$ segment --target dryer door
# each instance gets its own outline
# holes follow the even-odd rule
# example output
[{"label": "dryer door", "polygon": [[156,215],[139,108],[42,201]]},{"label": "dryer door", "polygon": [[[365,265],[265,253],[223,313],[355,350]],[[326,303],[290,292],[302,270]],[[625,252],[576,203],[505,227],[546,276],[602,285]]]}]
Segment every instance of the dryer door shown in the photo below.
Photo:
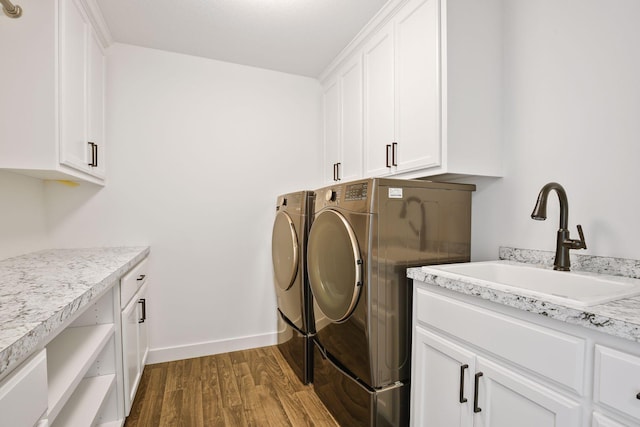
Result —
[{"label": "dryer door", "polygon": [[279,212],[276,216],[274,223],[272,235],[272,257],[276,284],[283,291],[290,289],[294,282],[298,271],[299,259],[299,249],[298,240],[294,224],[290,216],[285,212]]},{"label": "dryer door", "polygon": [[312,226],[308,241],[307,254],[307,261],[310,285],[315,302],[327,318],[334,322],[340,322],[346,320],[354,309],[362,288],[362,260],[356,236],[345,217],[335,210],[328,209],[320,212],[316,217]]}]

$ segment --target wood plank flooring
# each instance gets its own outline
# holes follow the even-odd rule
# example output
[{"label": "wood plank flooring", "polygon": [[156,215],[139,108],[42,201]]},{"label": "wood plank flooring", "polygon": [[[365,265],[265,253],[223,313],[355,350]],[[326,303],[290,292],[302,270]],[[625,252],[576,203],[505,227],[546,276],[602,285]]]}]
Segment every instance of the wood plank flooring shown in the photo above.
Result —
[{"label": "wood plank flooring", "polygon": [[130,415],[126,420],[125,427],[156,426],[204,427],[221,426],[319,426],[334,427],[338,425],[314,392],[312,386],[304,386],[295,375],[277,348],[273,346],[146,366],[137,393]]}]

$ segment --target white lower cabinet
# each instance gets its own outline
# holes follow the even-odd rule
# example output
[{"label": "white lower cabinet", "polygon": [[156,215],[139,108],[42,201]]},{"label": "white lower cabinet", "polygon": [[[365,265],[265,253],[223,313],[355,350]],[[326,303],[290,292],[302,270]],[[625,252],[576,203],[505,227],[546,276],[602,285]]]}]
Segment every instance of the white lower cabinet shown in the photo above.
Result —
[{"label": "white lower cabinet", "polygon": [[124,400],[125,416],[129,415],[144,368],[149,348],[147,325],[147,270],[147,262],[145,259],[121,279],[121,298],[123,306],[122,313],[122,341],[124,384]]},{"label": "white lower cabinet", "polygon": [[519,374],[515,371],[490,360],[478,356],[476,366],[476,371],[473,375],[474,381],[470,386],[474,388],[474,421],[472,425],[482,427],[550,427],[573,426],[577,427],[581,425],[581,407],[578,401],[568,398],[541,383],[529,379]]},{"label": "white lower cabinet", "polygon": [[414,337],[415,353],[412,384],[412,426],[460,426],[509,427],[580,426],[580,404],[552,390],[490,360],[476,355],[473,351],[417,326]]},{"label": "white lower cabinet", "polygon": [[512,309],[421,282],[414,282],[411,399],[411,426],[538,427],[576,427],[580,426],[603,427],[640,426],[640,343],[603,334],[586,328]]},{"label": "white lower cabinet", "polygon": [[578,427],[582,425],[583,373],[585,354],[585,340],[535,325],[529,325],[519,320],[431,292],[416,285],[414,292],[414,320],[411,403],[411,426],[541,427]]},{"label": "white lower cabinet", "polygon": [[146,317],[146,300],[147,288],[145,284],[133,298],[130,303],[122,312],[123,340],[124,381],[125,387],[125,404],[126,414],[128,415],[130,411],[144,368],[149,347],[148,340]]},{"label": "white lower cabinet", "polygon": [[454,343],[418,326],[414,331],[414,350],[412,388],[411,422],[415,426],[448,426],[452,427],[472,425],[473,389],[471,383],[475,369],[475,357],[474,353]]},{"label": "white lower cabinet", "polygon": [[42,425],[38,422],[45,415],[47,408],[47,365],[46,350],[42,350],[24,362],[10,374],[0,382],[0,425],[7,426],[29,426]]},{"label": "white lower cabinet", "polygon": [[[635,420],[630,425],[640,425],[640,357],[626,352],[600,345],[595,345],[594,376],[594,403],[602,407],[602,409]],[[617,426],[616,422],[603,415],[598,416],[594,413],[594,425],[601,426]]]},{"label": "white lower cabinet", "polygon": [[[130,409],[146,360],[149,348],[146,318],[147,277],[147,262],[146,257],[121,278],[120,286],[114,284],[87,307],[75,314],[43,341],[43,347],[0,379],[0,427],[87,427],[91,426],[112,427],[122,427]],[[125,307],[124,300],[130,301]]]}]

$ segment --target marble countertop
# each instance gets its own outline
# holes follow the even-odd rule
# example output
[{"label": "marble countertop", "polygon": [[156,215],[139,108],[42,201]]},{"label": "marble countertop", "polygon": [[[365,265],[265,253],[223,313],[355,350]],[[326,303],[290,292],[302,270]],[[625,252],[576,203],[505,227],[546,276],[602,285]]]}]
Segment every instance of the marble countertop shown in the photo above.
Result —
[{"label": "marble countertop", "polygon": [[46,343],[68,319],[94,301],[96,297],[115,284],[119,278],[150,253],[149,247],[117,247],[113,248],[63,249],[46,250],[12,258],[0,260],[0,379],[34,351],[43,347]]},{"label": "marble countertop", "polygon": [[[407,276],[412,279],[480,298],[507,306],[538,314],[569,323],[582,326],[631,341],[640,342],[640,297],[627,298],[607,303],[581,308],[572,307],[540,298],[536,298],[513,291],[508,292],[501,289],[493,288],[470,277],[452,279],[436,274],[436,270],[426,271],[419,267],[407,269]],[[640,261],[624,259],[580,255],[573,252],[571,256],[572,270],[634,278],[640,278]],[[543,265],[551,268],[554,253],[550,252],[502,247],[499,251],[499,259],[508,263],[513,262]]]}]

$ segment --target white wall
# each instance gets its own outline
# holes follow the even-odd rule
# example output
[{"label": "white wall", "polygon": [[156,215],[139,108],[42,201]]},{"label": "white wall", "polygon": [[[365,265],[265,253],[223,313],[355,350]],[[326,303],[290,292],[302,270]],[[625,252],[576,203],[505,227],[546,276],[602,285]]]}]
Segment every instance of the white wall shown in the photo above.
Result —
[{"label": "white wall", "polygon": [[531,221],[530,215],[541,187],[550,180],[560,182],[567,191],[570,209],[569,220],[572,237],[577,238],[576,224],[583,224],[588,250],[579,253],[640,259],[640,226],[638,222],[640,207],[640,50],[640,3],[636,0],[536,0],[507,0],[505,4],[504,69],[504,116],[505,178],[498,180],[481,180],[474,198],[473,259],[496,259],[499,245],[555,251],[555,236],[559,219],[558,201],[555,193],[550,196],[547,222]]},{"label": "white wall", "polygon": [[0,170],[0,259],[6,258],[39,250],[49,248],[46,226],[44,202],[44,186],[43,181],[29,177]]},{"label": "white wall", "polygon": [[[319,186],[320,86],[314,79],[127,45],[114,45],[108,52],[107,113],[107,185],[102,189],[88,185],[72,188],[47,183],[48,220],[54,246],[151,245],[151,285],[148,308],[151,332],[152,361],[192,356],[246,346],[273,344],[276,327],[276,307],[271,268],[271,232],[277,194]],[[160,351],[176,346],[188,346],[180,350]]]}]

